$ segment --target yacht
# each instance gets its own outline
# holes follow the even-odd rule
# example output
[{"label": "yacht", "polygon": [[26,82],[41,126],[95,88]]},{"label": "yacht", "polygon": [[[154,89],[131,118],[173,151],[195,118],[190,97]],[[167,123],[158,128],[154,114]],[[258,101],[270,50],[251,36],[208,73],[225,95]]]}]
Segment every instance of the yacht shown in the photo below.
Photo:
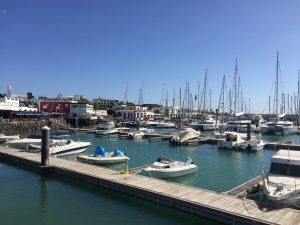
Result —
[{"label": "yacht", "polygon": [[182,145],[188,142],[190,142],[194,140],[197,140],[200,136],[200,131],[197,131],[192,128],[186,128],[177,135],[172,136],[170,140],[170,143],[176,145]]},{"label": "yacht", "polygon": [[248,140],[247,140],[240,144],[239,148],[242,150],[255,151],[260,151],[264,149],[265,143],[264,141],[255,137]]},{"label": "yacht", "polygon": [[209,118],[203,121],[195,122],[189,124],[188,126],[192,127],[193,129],[205,131],[210,131],[217,130],[219,128],[220,124],[220,122],[210,117]]},{"label": "yacht", "polygon": [[101,130],[105,130],[115,128],[115,123],[112,121],[108,121],[110,122],[99,124],[97,127],[97,129]]},{"label": "yacht", "polygon": [[151,128],[141,127],[143,128],[139,128],[139,130],[145,133],[153,133],[154,131],[155,130]]},{"label": "yacht", "polygon": [[162,158],[158,158],[156,162],[155,162],[151,165],[145,168],[144,171],[148,172],[150,176],[155,178],[166,179],[178,177],[190,174],[196,172],[198,169],[197,165],[196,165],[192,162],[191,158],[187,157],[189,158],[184,162],[178,161]]},{"label": "yacht", "polygon": [[244,144],[247,137],[247,135],[246,134],[234,132],[231,132],[227,131],[229,132],[224,132],[225,136],[226,135],[224,139],[218,140],[217,144],[218,148],[231,149],[238,149],[243,142]]},{"label": "yacht", "polygon": [[136,131],[130,132],[128,134],[127,138],[130,139],[142,139],[144,137],[145,133],[141,131],[137,130]]},{"label": "yacht", "polygon": [[[39,150],[41,149],[42,139],[40,138],[23,138],[21,139],[17,139],[6,142],[8,146],[15,148],[18,148],[26,150],[26,151],[31,150]],[[62,140],[50,139],[49,142],[50,147],[54,145],[61,145],[66,143],[67,142],[66,140]]]},{"label": "yacht", "polygon": [[[247,133],[247,128],[248,124],[251,124],[251,120],[232,120],[227,122],[227,128],[230,132],[231,131],[242,133]],[[251,130],[253,130],[253,127],[251,127]]]},{"label": "yacht", "polygon": [[293,205],[299,207],[300,201],[300,151],[283,150],[279,150],[276,154],[272,156],[270,169],[268,173],[264,175],[263,180],[263,192],[267,198],[269,200],[276,203],[283,204]]},{"label": "yacht", "polygon": [[20,136],[18,135],[8,135],[0,134],[0,143],[3,143],[14,140],[19,140],[20,138]]},{"label": "yacht", "polygon": [[157,122],[156,124],[156,128],[175,128],[176,127],[175,123],[169,122]]},{"label": "yacht", "polygon": [[[296,134],[297,132],[297,127],[293,125],[293,122],[289,121],[280,120],[276,118],[272,118],[274,119],[271,119],[267,122],[266,123],[261,125],[260,128],[261,133],[264,134],[274,134],[285,135]],[[281,118],[280,115],[279,118]]]},{"label": "yacht", "polygon": [[69,139],[67,142],[64,142],[58,143],[54,145],[49,148],[50,155],[57,156],[63,156],[68,155],[81,153],[85,151],[91,144],[91,142],[78,141],[74,141]]},{"label": "yacht", "polygon": [[106,130],[101,130],[97,131],[94,135],[96,136],[94,137],[117,137],[119,133],[119,130],[115,128],[111,128]]},{"label": "yacht", "polygon": [[274,99],[275,103],[274,108],[275,118],[271,118],[268,122],[261,126],[260,129],[262,134],[278,134],[283,135],[296,134],[297,132],[297,127],[293,126],[293,122],[284,120],[284,118],[286,115],[285,113],[279,114],[279,94],[278,90],[279,86],[279,62],[278,51],[277,54],[276,75],[275,88]]}]

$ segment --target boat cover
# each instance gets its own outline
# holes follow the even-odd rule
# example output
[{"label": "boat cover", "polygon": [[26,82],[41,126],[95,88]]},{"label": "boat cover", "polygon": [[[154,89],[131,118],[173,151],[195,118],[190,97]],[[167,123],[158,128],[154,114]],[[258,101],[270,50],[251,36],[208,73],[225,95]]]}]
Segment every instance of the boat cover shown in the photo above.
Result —
[{"label": "boat cover", "polygon": [[117,149],[114,151],[114,156],[120,156],[118,157],[122,156],[126,156],[125,155],[121,150]]},{"label": "boat cover", "polygon": [[97,146],[96,150],[95,151],[94,156],[98,156],[99,155],[103,157],[108,155],[108,154],[103,147]]}]

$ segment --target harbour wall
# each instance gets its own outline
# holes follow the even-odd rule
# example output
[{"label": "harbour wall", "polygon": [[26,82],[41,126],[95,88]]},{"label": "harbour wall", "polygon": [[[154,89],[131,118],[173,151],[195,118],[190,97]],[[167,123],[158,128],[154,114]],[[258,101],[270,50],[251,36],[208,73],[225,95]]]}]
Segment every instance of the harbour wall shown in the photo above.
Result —
[{"label": "harbour wall", "polygon": [[59,123],[63,124],[65,123],[63,119],[61,120],[57,120],[58,123],[54,123],[47,119],[48,120],[33,120],[19,119],[21,120],[8,121],[4,121],[0,122],[0,133],[2,134],[9,135],[26,134],[34,132],[39,132],[43,126],[49,126],[52,130],[56,130],[60,129],[60,125],[58,125]]}]

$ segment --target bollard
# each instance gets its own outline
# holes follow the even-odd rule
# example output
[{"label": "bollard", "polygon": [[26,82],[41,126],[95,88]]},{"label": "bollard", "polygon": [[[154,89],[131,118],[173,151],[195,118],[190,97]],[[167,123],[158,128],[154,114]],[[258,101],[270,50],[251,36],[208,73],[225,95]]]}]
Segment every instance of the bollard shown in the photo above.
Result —
[{"label": "bollard", "polygon": [[247,123],[247,140],[250,140],[251,138],[251,130],[250,123]]},{"label": "bollard", "polygon": [[48,167],[49,165],[49,145],[50,131],[51,129],[49,127],[45,126],[42,129],[42,139],[41,156],[41,166],[44,167]]},{"label": "bollard", "polygon": [[75,128],[79,127],[78,126],[78,117],[76,115],[75,120]]},{"label": "bollard", "polygon": [[137,120],[137,131],[139,131],[140,124],[139,117]]}]

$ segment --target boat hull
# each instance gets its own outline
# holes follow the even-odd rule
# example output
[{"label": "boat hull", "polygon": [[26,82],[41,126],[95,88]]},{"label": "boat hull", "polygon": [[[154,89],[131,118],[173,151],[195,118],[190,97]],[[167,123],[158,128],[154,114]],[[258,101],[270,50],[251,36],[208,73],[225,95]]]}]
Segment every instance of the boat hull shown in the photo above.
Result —
[{"label": "boat hull", "polygon": [[198,168],[197,166],[194,166],[184,170],[173,171],[151,170],[147,171],[151,177],[162,179],[169,179],[184,176],[195,172],[199,169]]},{"label": "boat hull", "polygon": [[83,147],[83,148],[70,149],[61,151],[59,152],[54,152],[50,154],[53,156],[63,156],[77,154],[84,153],[82,152],[86,151],[87,147]]},{"label": "boat hull", "polygon": [[101,165],[99,164],[105,164],[120,163],[125,162],[129,160],[129,158],[125,156],[126,157],[97,157],[91,156],[79,155],[78,157],[77,155],[77,160],[83,162],[88,163]]},{"label": "boat hull", "polygon": [[68,144],[61,146],[55,146],[50,148],[50,155],[57,156],[64,156],[68,155],[77,154],[84,152],[91,144],[90,142],[75,142],[72,144]]}]

